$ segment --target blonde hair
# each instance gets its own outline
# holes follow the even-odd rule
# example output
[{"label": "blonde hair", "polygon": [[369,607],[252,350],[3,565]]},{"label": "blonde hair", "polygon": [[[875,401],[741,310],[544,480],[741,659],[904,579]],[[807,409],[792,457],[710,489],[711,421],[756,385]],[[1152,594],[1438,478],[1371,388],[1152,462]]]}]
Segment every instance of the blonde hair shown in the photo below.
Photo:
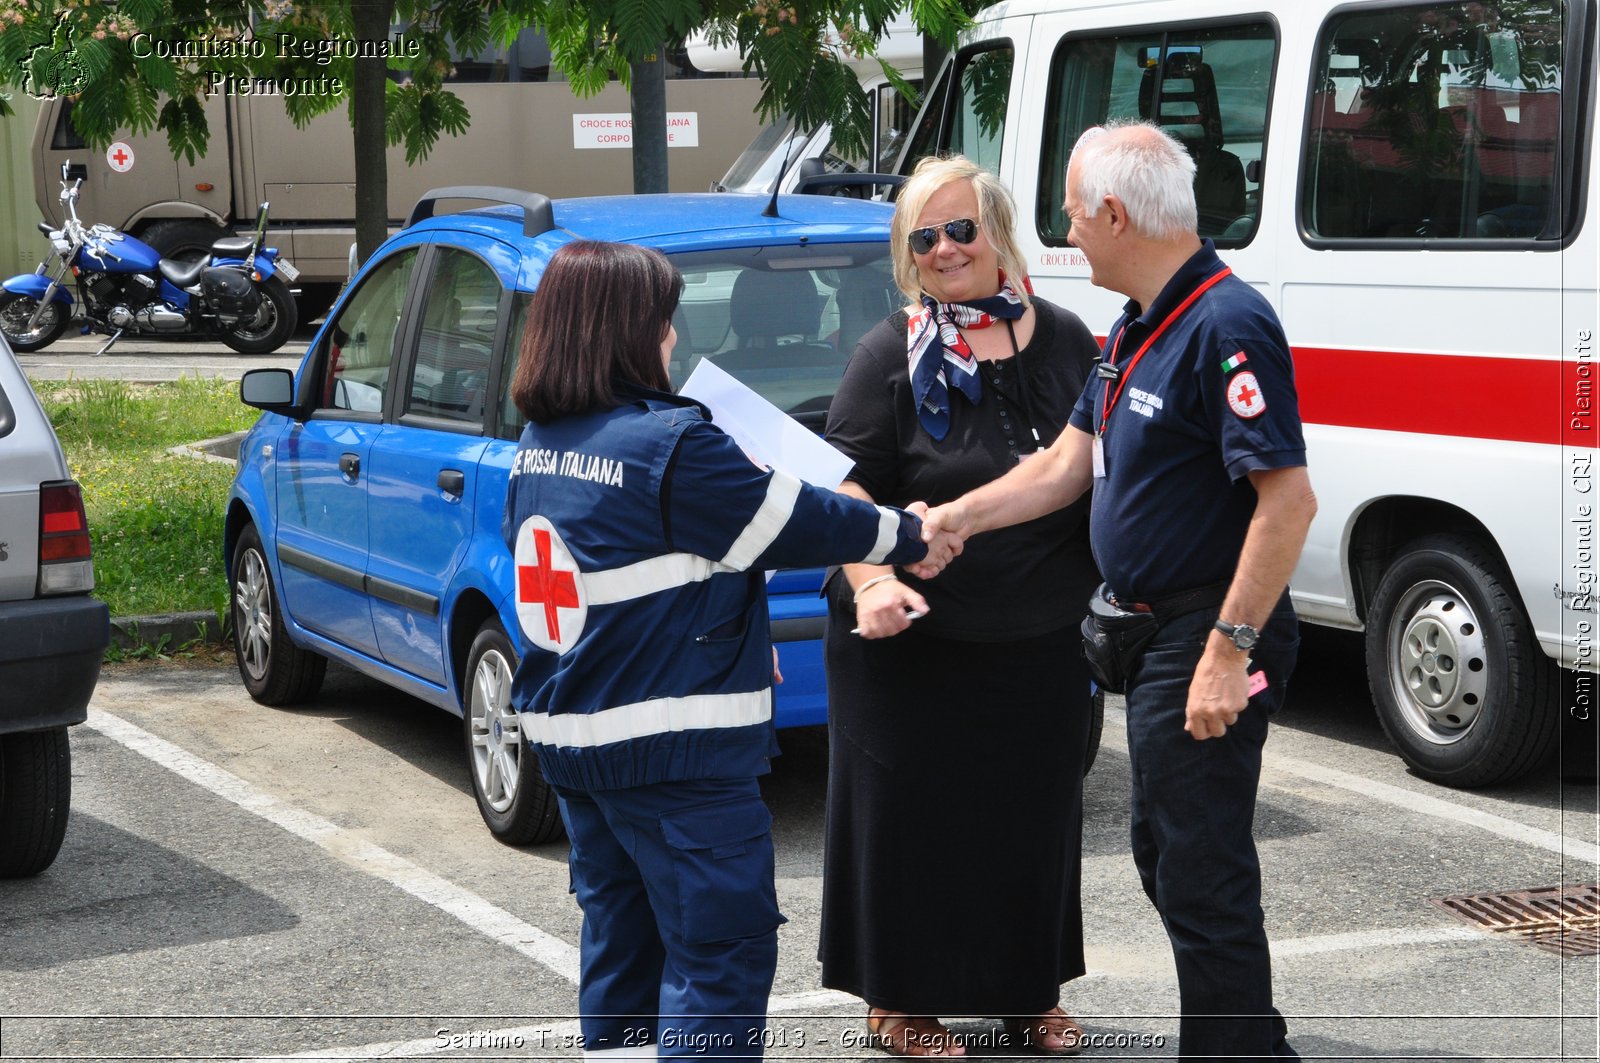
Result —
[{"label": "blonde hair", "polygon": [[1014,238],[1015,208],[1011,195],[995,175],[963,156],[925,157],[899,189],[890,237],[896,285],[914,303],[920,303],[923,290],[914,256],[908,244],[908,236],[929,199],[943,187],[957,180],[966,180],[971,186],[978,202],[978,217],[974,219],[997,254],[998,263],[1024,305],[1031,305],[1024,283],[1027,277],[1026,264]]}]

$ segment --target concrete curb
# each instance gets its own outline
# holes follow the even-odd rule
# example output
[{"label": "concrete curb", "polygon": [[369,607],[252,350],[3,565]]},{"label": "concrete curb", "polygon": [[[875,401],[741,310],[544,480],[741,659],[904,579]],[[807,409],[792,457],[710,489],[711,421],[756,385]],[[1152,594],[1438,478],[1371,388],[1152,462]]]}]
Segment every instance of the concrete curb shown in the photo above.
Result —
[{"label": "concrete curb", "polygon": [[195,612],[111,618],[111,644],[122,651],[133,651],[145,646],[160,647],[166,652],[197,642],[220,644],[225,640],[215,613],[199,611]]}]

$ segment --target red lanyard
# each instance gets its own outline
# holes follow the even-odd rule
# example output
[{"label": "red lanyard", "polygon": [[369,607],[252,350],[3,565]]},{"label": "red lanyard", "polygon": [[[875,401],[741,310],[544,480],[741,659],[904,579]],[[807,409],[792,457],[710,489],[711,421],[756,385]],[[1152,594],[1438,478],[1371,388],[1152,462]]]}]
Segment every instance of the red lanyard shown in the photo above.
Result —
[{"label": "red lanyard", "polygon": [[[1231,268],[1225,266],[1222,270],[1206,279],[1153,330],[1131,359],[1125,371],[1119,373],[1116,392],[1107,400],[1107,389],[1102,389],[1102,415],[1098,435],[1103,435],[1111,412],[1114,408],[1135,367],[1143,356],[1170,325],[1192,306],[1208,289],[1231,273]],[[1110,364],[1114,366],[1121,341],[1126,331],[1126,325],[1119,331],[1112,348]]]}]

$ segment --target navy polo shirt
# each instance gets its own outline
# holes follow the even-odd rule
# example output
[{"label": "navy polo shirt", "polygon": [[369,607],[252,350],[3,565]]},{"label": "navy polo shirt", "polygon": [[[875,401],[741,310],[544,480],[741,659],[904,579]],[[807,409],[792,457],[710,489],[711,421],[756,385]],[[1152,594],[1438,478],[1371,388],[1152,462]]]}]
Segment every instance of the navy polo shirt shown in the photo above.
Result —
[{"label": "navy polo shirt", "polygon": [[1245,282],[1231,275],[1216,282],[1174,320],[1129,370],[1139,347],[1201,284],[1226,268],[1209,240],[1176,272],[1147,310],[1130,301],[1105,342],[1105,358],[1123,366],[1122,382],[1091,376],[1072,413],[1070,424],[1092,435],[1102,426],[1102,399],[1114,397],[1102,438],[1106,476],[1094,479],[1090,542],[1106,582],[1124,600],[1145,600],[1231,580],[1257,500],[1247,476],[1252,471],[1305,465],[1305,449],[1287,339],[1269,302]]}]

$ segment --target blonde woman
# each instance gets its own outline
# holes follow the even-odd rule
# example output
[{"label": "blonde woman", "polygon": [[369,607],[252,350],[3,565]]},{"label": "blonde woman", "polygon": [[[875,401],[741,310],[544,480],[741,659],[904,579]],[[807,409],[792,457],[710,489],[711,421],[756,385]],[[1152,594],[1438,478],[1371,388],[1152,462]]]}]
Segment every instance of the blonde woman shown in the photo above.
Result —
[{"label": "blonde woman", "polygon": [[[828,670],[831,750],[821,944],[824,984],[865,998],[875,1044],[897,1055],[963,1055],[967,1049],[939,1017],[982,1016],[1006,1018],[1012,1047],[1054,1055],[1075,1052],[1082,1032],[1060,1007],[1060,985],[1084,973],[1079,895],[1082,767],[1089,727],[1089,684],[1078,628],[1099,575],[1089,551],[1086,503],[971,541],[943,574],[927,583],[893,567],[847,564],[829,582]],[[1013,235],[1014,207],[996,177],[963,157],[924,160],[900,191],[891,235],[897,282],[911,303],[866,334],[857,347],[830,410],[827,438],[857,463],[842,491],[884,505],[945,501],[996,478],[1052,443],[1065,425],[1099,351],[1092,334],[1074,314],[1034,297]]]}]

